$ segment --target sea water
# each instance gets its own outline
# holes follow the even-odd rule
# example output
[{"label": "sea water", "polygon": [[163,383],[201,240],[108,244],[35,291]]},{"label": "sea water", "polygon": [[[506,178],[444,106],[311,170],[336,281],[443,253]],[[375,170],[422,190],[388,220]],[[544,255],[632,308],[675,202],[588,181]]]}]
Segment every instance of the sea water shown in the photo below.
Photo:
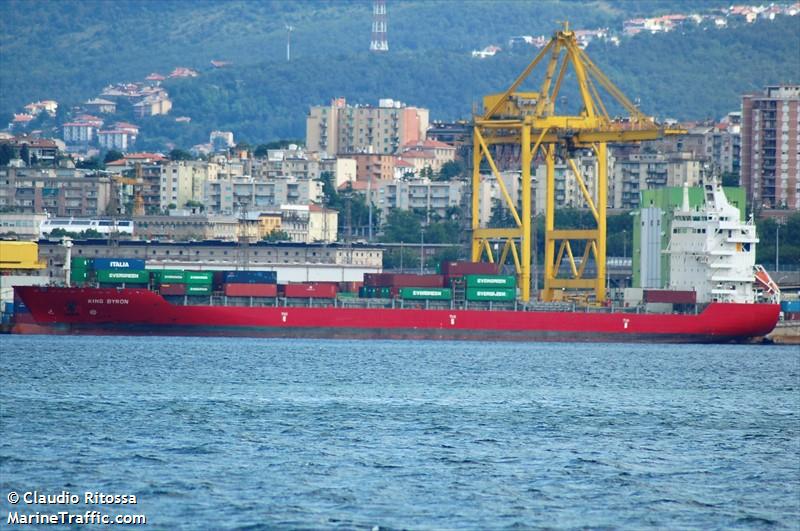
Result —
[{"label": "sea water", "polygon": [[[599,528],[798,528],[800,524],[800,351],[797,347],[396,341],[343,341],[136,337],[0,337],[0,528],[21,514],[145,515],[148,529],[329,528],[400,529]],[[38,503],[35,496],[52,495],[51,502]]]}]

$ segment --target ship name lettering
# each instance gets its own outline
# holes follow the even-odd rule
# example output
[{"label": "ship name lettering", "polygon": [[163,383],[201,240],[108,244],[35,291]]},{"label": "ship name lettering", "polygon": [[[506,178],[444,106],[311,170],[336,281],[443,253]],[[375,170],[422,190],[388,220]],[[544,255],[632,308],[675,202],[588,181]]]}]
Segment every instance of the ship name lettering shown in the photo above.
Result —
[{"label": "ship name lettering", "polygon": [[129,304],[129,303],[128,299],[106,299],[106,304],[110,304],[125,305]]},{"label": "ship name lettering", "polygon": [[90,304],[104,304],[104,300],[102,299],[88,299],[87,303],[88,302]]}]

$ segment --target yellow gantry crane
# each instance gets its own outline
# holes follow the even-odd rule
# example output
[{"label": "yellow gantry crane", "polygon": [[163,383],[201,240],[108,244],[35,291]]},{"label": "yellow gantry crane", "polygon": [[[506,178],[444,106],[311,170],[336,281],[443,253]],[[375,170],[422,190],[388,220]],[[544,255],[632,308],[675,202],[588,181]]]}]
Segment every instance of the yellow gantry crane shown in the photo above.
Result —
[{"label": "yellow gantry crane", "polygon": [[[135,178],[119,176],[113,176],[110,178],[120,186],[125,185],[129,185],[133,187],[134,195],[134,199],[132,213],[133,216],[145,216],[144,202],[142,194],[142,187],[144,184],[141,163],[137,162],[135,165]],[[112,198],[112,204],[111,211],[116,212],[119,207],[116,203],[116,193]]]},{"label": "yellow gantry crane", "polygon": [[[531,218],[532,210],[531,165],[537,154],[546,165],[544,289],[541,298],[547,301],[554,300],[556,290],[569,289],[593,290],[597,301],[605,300],[607,175],[607,144],[653,140],[668,134],[681,134],[685,131],[663,128],[647,117],[611,82],[578,46],[575,35],[566,23],[505,92],[484,96],[484,114],[475,117],[473,130],[472,191],[472,261],[480,261],[485,254],[490,262],[495,262],[490,241],[506,240],[497,261],[502,265],[511,254],[518,274],[522,300],[529,301],[531,294]],[[585,230],[559,230],[555,228],[555,167],[557,156],[568,165],[596,222],[596,228]],[[517,227],[511,228],[480,227],[481,166],[485,159]],[[492,145],[516,145],[520,151],[520,185],[521,213],[515,206],[490,150]],[[556,103],[566,72],[571,69],[578,86],[582,105],[578,115],[559,115],[556,111]],[[593,151],[597,160],[595,194],[591,194],[573,158],[576,149]],[[517,92],[519,87],[544,58],[548,58],[544,79],[538,92]],[[624,118],[611,118],[599,95],[598,84],[630,114]],[[559,278],[558,273],[565,254],[569,261],[571,278]],[[587,278],[583,275],[591,258],[596,263],[596,277]],[[574,251],[579,241],[585,242],[580,263],[576,263]]]}]

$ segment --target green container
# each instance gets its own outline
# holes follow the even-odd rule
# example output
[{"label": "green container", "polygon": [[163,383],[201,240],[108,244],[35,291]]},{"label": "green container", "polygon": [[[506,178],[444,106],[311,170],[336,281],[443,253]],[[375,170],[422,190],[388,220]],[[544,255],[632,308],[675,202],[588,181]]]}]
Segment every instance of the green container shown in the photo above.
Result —
[{"label": "green container", "polygon": [[88,277],[88,272],[85,270],[78,270],[72,269],[70,272],[70,282],[85,282]]},{"label": "green container", "polygon": [[400,298],[408,300],[450,300],[452,297],[451,289],[447,288],[422,288],[404,287],[399,289],[399,294]]},{"label": "green container", "polygon": [[209,295],[212,293],[211,284],[187,284],[186,289],[186,295],[191,295],[195,296],[204,295]]},{"label": "green container", "polygon": [[84,257],[73,257],[71,260],[71,269],[89,269],[91,266],[91,259]]},{"label": "green container", "polygon": [[185,272],[181,270],[152,270],[154,280],[159,283],[171,284],[176,283],[178,284],[185,283]]},{"label": "green container", "polygon": [[149,272],[145,270],[117,269],[111,270],[97,270],[97,280],[101,283],[115,283],[138,284],[147,284],[149,281]]},{"label": "green container", "polygon": [[341,298],[356,298],[360,295],[359,294],[352,292],[338,292],[338,297]]},{"label": "green container", "polygon": [[465,275],[466,287],[469,288],[516,288],[516,277],[512,275]]},{"label": "green container", "polygon": [[516,297],[516,288],[466,288],[466,299],[470,301],[514,301]]},{"label": "green container", "polygon": [[209,271],[210,272],[184,271],[184,281],[186,284],[199,285],[208,284],[208,285],[212,284],[213,278],[213,273]]}]

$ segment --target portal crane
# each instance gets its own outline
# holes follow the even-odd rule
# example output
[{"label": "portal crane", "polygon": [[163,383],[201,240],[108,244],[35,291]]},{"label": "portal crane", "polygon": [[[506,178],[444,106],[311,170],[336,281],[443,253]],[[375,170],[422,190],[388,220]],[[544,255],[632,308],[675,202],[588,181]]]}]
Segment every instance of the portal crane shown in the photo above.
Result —
[{"label": "portal crane", "polygon": [[141,216],[145,215],[144,201],[142,194],[142,187],[144,183],[142,173],[141,163],[137,162],[135,166],[135,177],[133,178],[116,175],[110,178],[119,185],[129,185],[133,187],[134,195],[134,201],[132,213],[133,216]]},{"label": "portal crane", "polygon": [[[497,262],[504,265],[510,252],[517,272],[523,302],[531,299],[531,215],[532,211],[531,164],[537,155],[543,158],[546,168],[544,287],[541,298],[546,301],[554,300],[556,291],[567,289],[593,290],[597,302],[605,299],[607,176],[607,142],[624,143],[658,139],[666,135],[686,133],[680,130],[664,128],[642,113],[600,70],[578,46],[575,35],[566,23],[505,92],[484,96],[484,114],[474,117],[472,175],[472,261],[480,261],[485,253],[490,263],[495,261],[490,241],[506,240]],[[560,230],[555,228],[555,164],[557,156],[566,161],[596,222],[596,228],[585,230]],[[511,228],[480,227],[481,166],[485,159],[516,225]],[[491,146],[518,145],[520,152],[520,186],[521,212],[516,208],[491,153]],[[582,107],[577,115],[557,114],[556,103],[565,75],[570,67],[578,86]],[[572,155],[580,149],[593,151],[596,157],[596,194],[591,194]],[[538,92],[523,92],[517,90],[541,61],[548,57],[544,79]],[[598,84],[630,115],[626,118],[611,118],[599,95]],[[571,278],[558,278],[560,267],[565,254],[570,262]],[[582,257],[578,265],[573,252],[574,242],[585,241]],[[595,261],[596,276],[587,278],[584,274],[590,258]]]}]

